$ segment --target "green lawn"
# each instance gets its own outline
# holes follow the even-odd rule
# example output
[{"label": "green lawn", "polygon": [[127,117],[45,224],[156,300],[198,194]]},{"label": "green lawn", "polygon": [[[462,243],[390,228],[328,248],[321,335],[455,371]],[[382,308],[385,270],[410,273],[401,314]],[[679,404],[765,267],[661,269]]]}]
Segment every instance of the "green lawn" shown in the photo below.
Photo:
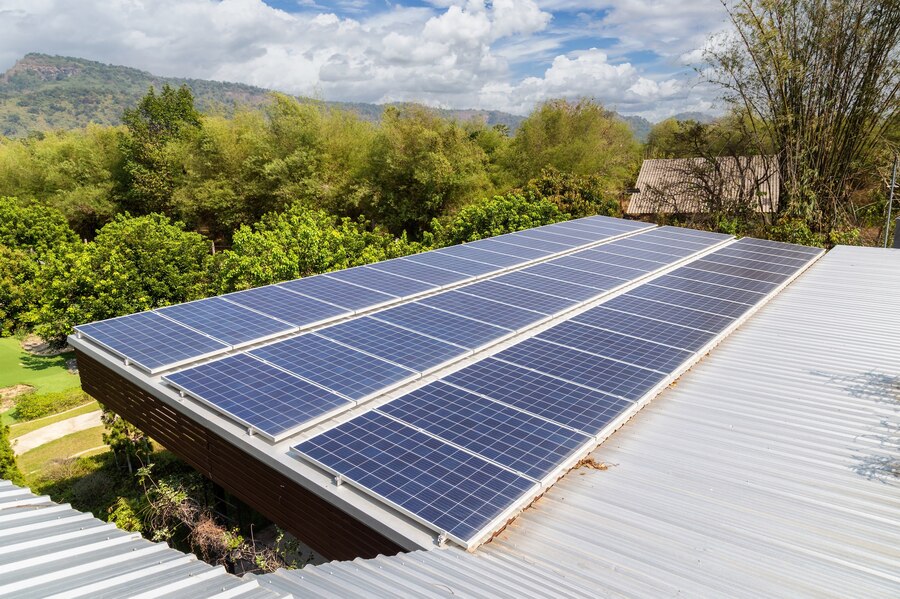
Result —
[{"label": "green lawn", "polygon": [[100,409],[99,405],[95,400],[83,405],[60,413],[29,421],[10,424],[10,439],[14,439],[28,433],[48,425],[77,416],[95,411]]},{"label": "green lawn", "polygon": [[[87,455],[95,452],[90,450],[103,446],[102,435],[104,431],[104,426],[99,426],[68,435],[24,453],[17,458],[19,469],[27,478],[39,472],[44,472],[48,464],[54,460],[67,458],[79,455]],[[106,448],[96,449],[96,453],[107,450]]]},{"label": "green lawn", "polygon": [[79,377],[68,372],[65,365],[67,359],[74,357],[74,353],[68,353],[56,356],[45,357],[32,355],[22,350],[20,340],[13,337],[0,338],[0,388],[8,387],[19,384],[27,384],[35,387],[35,392],[40,393],[63,391],[80,385]]}]

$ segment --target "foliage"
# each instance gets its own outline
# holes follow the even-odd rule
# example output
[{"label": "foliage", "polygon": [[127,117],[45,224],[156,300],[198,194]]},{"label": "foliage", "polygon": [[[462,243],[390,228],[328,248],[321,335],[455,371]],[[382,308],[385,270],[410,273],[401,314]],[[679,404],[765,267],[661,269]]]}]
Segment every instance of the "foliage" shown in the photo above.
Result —
[{"label": "foliage", "polygon": [[152,444],[150,438],[146,434],[114,412],[104,407],[102,413],[101,420],[106,429],[102,437],[104,443],[108,445],[116,457],[117,464],[120,456],[124,458],[129,473],[133,473],[134,467],[132,462],[133,458],[143,463],[152,451]]},{"label": "foliage", "polygon": [[115,503],[108,508],[108,512],[107,521],[115,524],[120,529],[133,532],[141,532],[143,529],[143,521],[141,517],[141,512],[147,509],[146,502],[140,500],[136,498],[118,497]]},{"label": "foliage", "polygon": [[13,414],[17,421],[28,421],[59,413],[92,401],[91,397],[78,388],[67,391],[50,393],[28,393],[17,398]]},{"label": "foliage", "polygon": [[568,217],[560,211],[557,205],[545,199],[511,193],[504,196],[497,196],[467,205],[444,223],[436,220],[432,226],[438,245],[451,245],[475,240],[561,221]]},{"label": "foliage", "polygon": [[603,180],[595,175],[581,175],[561,172],[551,167],[542,170],[540,176],[531,180],[522,188],[521,193],[529,194],[535,197],[545,199],[557,205],[560,211],[574,218],[594,215],[621,216],[621,209],[617,200],[606,193]]},{"label": "foliage", "polygon": [[769,231],[769,238],[778,241],[818,247],[824,247],[825,237],[821,234],[816,233],[812,231],[807,221],[803,219],[787,216],[782,216]]},{"label": "foliage", "polygon": [[23,485],[23,478],[17,466],[15,456],[9,440],[9,427],[5,425],[0,425],[0,479],[10,480],[15,484]]}]

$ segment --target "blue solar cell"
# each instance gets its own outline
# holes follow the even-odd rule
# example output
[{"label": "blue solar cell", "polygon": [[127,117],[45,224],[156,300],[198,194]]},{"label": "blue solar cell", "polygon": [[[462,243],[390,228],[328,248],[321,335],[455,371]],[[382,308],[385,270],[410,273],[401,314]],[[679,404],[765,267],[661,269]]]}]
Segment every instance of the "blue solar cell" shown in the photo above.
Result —
[{"label": "blue solar cell", "polygon": [[492,358],[487,358],[443,378],[447,382],[541,416],[592,435],[600,433],[602,429],[631,405],[628,401],[610,396],[584,387]]},{"label": "blue solar cell", "polygon": [[739,317],[749,310],[748,305],[682,291],[658,286],[649,283],[640,286],[629,292],[630,296],[655,300],[661,302],[734,318]]},{"label": "blue solar cell", "polygon": [[377,410],[480,455],[538,480],[543,479],[590,440],[588,436],[440,381],[436,381],[381,406]]},{"label": "blue solar cell", "polygon": [[763,263],[790,267],[794,269],[798,269],[807,263],[808,259],[800,257],[798,258],[779,255],[773,255],[754,251],[746,246],[739,246],[735,244],[716,252],[724,256],[728,256],[759,261]]},{"label": "blue solar cell", "polygon": [[656,286],[679,290],[704,296],[727,300],[748,305],[753,305],[762,300],[764,294],[700,281],[677,277],[672,275],[666,275],[653,280],[651,284]]},{"label": "blue solar cell", "polygon": [[512,286],[493,280],[488,280],[465,286],[459,289],[459,292],[473,295],[536,311],[548,315],[558,313],[579,304],[576,301]]},{"label": "blue solar cell", "polygon": [[340,281],[323,275],[318,275],[281,283],[278,285],[295,292],[351,310],[360,310],[370,308],[397,300],[397,296],[383,293]]},{"label": "blue solar cell", "polygon": [[[516,251],[520,251],[524,248],[543,252],[545,257],[572,249],[570,245],[540,239],[526,234],[528,231],[523,231],[492,238],[490,240],[507,245],[511,245]],[[512,251],[503,249],[497,251],[505,251],[512,254]]]},{"label": "blue solar cell", "polygon": [[660,253],[632,247],[623,247],[617,244],[623,243],[631,238],[627,238],[622,240],[618,240],[608,243],[583,251],[588,252],[593,252],[616,255],[628,260],[635,260],[639,259],[658,265],[669,264],[676,258],[670,255]]},{"label": "blue solar cell", "polygon": [[419,334],[366,316],[338,324],[320,330],[316,333],[419,372],[423,372],[441,364],[470,353],[470,350]]},{"label": "blue solar cell", "polygon": [[702,257],[704,262],[713,262],[727,265],[779,274],[787,278],[798,272],[796,268],[791,266],[778,265],[762,261],[743,258],[725,254],[723,249]]},{"label": "blue solar cell", "polygon": [[638,399],[664,379],[666,375],[647,369],[616,361],[578,350],[564,347],[534,338],[530,338],[495,355],[495,358],[506,361],[597,390],[633,401]]},{"label": "blue solar cell", "polygon": [[688,239],[705,240],[714,243],[721,242],[733,237],[726,234],[682,227],[678,227],[666,225],[654,230],[665,233],[679,236]]},{"label": "blue solar cell", "polygon": [[600,295],[603,291],[608,291],[624,284],[623,279],[556,266],[551,262],[533,265],[523,269],[522,273],[538,275],[557,281],[561,281],[591,287],[597,290],[593,296]]},{"label": "blue solar cell", "polygon": [[610,235],[600,232],[600,228],[591,229],[569,225],[566,223],[557,223],[541,227],[539,230],[565,236],[579,240],[583,243],[593,243],[601,241]]},{"label": "blue solar cell", "polygon": [[475,247],[471,244],[464,244],[445,248],[444,247],[441,251],[449,255],[456,256],[489,264],[499,268],[504,268],[513,267],[528,262],[531,258],[523,258],[511,255],[488,250]]},{"label": "blue solar cell", "polygon": [[396,275],[413,279],[437,286],[443,286],[462,282],[471,278],[471,276],[461,273],[423,264],[402,258],[372,264],[371,268],[390,273]]},{"label": "blue solar cell", "polygon": [[700,281],[707,283],[766,294],[772,291],[779,285],[761,280],[754,280],[706,270],[694,268],[693,263],[688,266],[682,267],[675,270],[670,273],[671,276]]},{"label": "blue solar cell", "polygon": [[425,292],[436,290],[440,285],[395,275],[369,266],[361,266],[329,273],[324,276],[373,290],[400,297],[407,297]]},{"label": "blue solar cell", "polygon": [[534,239],[562,245],[569,249],[582,246],[590,242],[581,238],[564,234],[560,232],[555,232],[539,229],[528,229],[515,234],[517,239],[523,237],[529,239]]},{"label": "blue solar cell", "polygon": [[472,276],[478,276],[499,271],[499,268],[493,265],[451,254],[442,250],[435,250],[405,257],[407,260],[430,266],[438,267]]},{"label": "blue solar cell", "polygon": [[649,271],[635,269],[614,264],[610,264],[589,258],[584,258],[573,255],[556,258],[548,262],[549,264],[612,277],[625,280],[631,280],[639,278],[646,274]]},{"label": "blue solar cell", "polygon": [[[643,238],[653,232],[649,232],[638,236],[612,242],[609,246],[614,246],[619,249],[627,249],[630,253],[637,250],[659,254],[659,258],[671,263],[673,258],[683,258],[695,253],[697,250],[677,247],[660,239],[655,243],[649,240]],[[643,257],[636,254],[639,257]]]},{"label": "blue solar cell", "polygon": [[227,345],[152,312],[144,312],[77,326],[76,331],[121,356],[151,372],[189,360],[210,355],[230,349]]},{"label": "blue solar cell", "polygon": [[[607,308],[607,303],[581,313],[571,321],[581,323],[630,336],[695,352],[704,346],[721,330],[727,327],[732,321],[715,315],[694,311],[689,311],[700,317],[693,320],[698,324],[704,324],[712,329],[717,325],[722,327],[712,331],[703,330],[637,315]],[[653,315],[674,320],[679,318],[679,310],[684,311],[683,308],[656,303],[660,310]],[[628,298],[636,302],[653,303],[646,300],[636,298]],[[702,317],[709,317],[705,321],[701,321]]]},{"label": "blue solar cell", "polygon": [[506,254],[512,256],[519,258],[518,263],[547,257],[560,251],[566,250],[562,247],[551,249],[543,249],[517,244],[511,238],[507,243],[496,238],[489,238],[471,242],[466,244],[466,247]]},{"label": "blue solar cell", "polygon": [[[715,333],[726,328],[733,322],[734,318],[710,313],[685,307],[668,304],[658,301],[636,297],[632,293],[627,293],[603,303],[602,308],[607,308],[665,322]],[[583,318],[579,315],[578,319]]]},{"label": "blue solar cell", "polygon": [[164,380],[241,422],[275,438],[301,425],[315,420],[335,410],[353,406],[352,402],[245,354],[237,354],[165,376]]},{"label": "blue solar cell", "polygon": [[539,334],[536,338],[631,364],[665,373],[673,371],[691,357],[691,352],[651,341],[593,327],[579,322],[568,321],[559,324]]},{"label": "blue solar cell", "polygon": [[315,334],[306,334],[251,350],[250,354],[354,400],[361,400],[418,376],[415,372],[340,344]]},{"label": "blue solar cell", "polygon": [[221,296],[230,301],[258,311],[300,327],[306,326],[349,314],[351,313],[346,309],[290,291],[285,288],[272,285]]},{"label": "blue solar cell", "polygon": [[432,526],[437,530],[444,531],[465,542],[471,541],[511,506],[537,487],[532,481],[376,412],[368,412],[296,446],[300,454]]},{"label": "blue solar cell", "polygon": [[659,245],[666,251],[673,249],[685,251],[692,253],[702,251],[716,245],[716,241],[697,239],[685,239],[675,234],[664,232],[659,229],[640,234],[636,239],[645,243],[651,243]]},{"label": "blue solar cell", "polygon": [[504,274],[492,279],[497,282],[529,290],[556,296],[578,302],[582,302],[597,296],[599,292],[594,288],[583,285],[567,282],[533,274],[529,274],[523,271],[517,271]]},{"label": "blue solar cell", "polygon": [[648,260],[641,258],[603,251],[608,245],[602,245],[597,247],[577,252],[571,255],[581,258],[618,266],[630,268],[644,272],[648,272],[658,270],[665,262]]},{"label": "blue solar cell", "polygon": [[420,300],[421,304],[491,324],[510,329],[518,330],[531,325],[546,318],[545,314],[462,293],[454,290],[436,295]]},{"label": "blue solar cell", "polygon": [[158,309],[157,312],[165,316],[229,344],[236,346],[275,335],[289,333],[297,328],[293,325],[277,320],[217,297],[205,299]]},{"label": "blue solar cell", "polygon": [[743,238],[734,244],[734,247],[744,248],[759,252],[770,253],[777,255],[793,256],[804,257],[809,259],[822,253],[822,249],[818,248],[767,240],[752,238]]},{"label": "blue solar cell", "polygon": [[371,315],[375,318],[470,349],[476,349],[511,335],[513,331],[423,305],[417,301],[385,310]]},{"label": "blue solar cell", "polygon": [[704,259],[692,261],[689,265],[690,268],[712,273],[719,273],[756,281],[762,281],[774,284],[779,284],[785,281],[789,275],[775,273],[754,269],[714,262]]}]

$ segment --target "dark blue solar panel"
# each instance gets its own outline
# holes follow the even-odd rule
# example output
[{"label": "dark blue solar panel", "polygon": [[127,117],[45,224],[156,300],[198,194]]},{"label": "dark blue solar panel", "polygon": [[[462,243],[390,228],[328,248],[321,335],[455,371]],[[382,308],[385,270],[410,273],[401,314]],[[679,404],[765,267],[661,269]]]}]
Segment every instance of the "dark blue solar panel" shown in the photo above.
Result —
[{"label": "dark blue solar panel", "polygon": [[601,294],[599,292],[611,290],[626,283],[623,279],[602,275],[556,266],[551,263],[540,263],[523,269],[521,272],[528,274],[532,274],[546,277],[555,281],[562,281],[591,287],[597,290],[593,296]]},{"label": "dark blue solar panel", "polygon": [[807,263],[809,259],[802,257],[790,257],[782,255],[774,255],[755,251],[749,247],[735,244],[716,252],[724,256],[728,256],[759,261],[765,264],[780,265],[798,269]]},{"label": "dark blue solar panel", "polygon": [[493,265],[451,254],[442,250],[436,250],[406,257],[407,260],[430,266],[437,267],[472,276],[478,276],[498,271],[498,267]]},{"label": "dark blue solar panel", "polygon": [[679,290],[715,298],[751,305],[760,301],[764,297],[761,293],[723,286],[669,275],[666,275],[653,280],[651,284],[656,286]]},{"label": "dark blue solar panel", "polygon": [[682,291],[658,286],[649,283],[640,286],[629,292],[630,296],[655,300],[661,302],[734,318],[741,316],[749,309],[748,305]]},{"label": "dark blue solar panel", "polygon": [[346,309],[290,291],[285,288],[272,285],[225,295],[224,299],[258,311],[300,327],[307,326],[351,313]]},{"label": "dark blue solar panel", "polygon": [[739,277],[750,280],[766,282],[777,285],[785,281],[788,277],[788,275],[781,274],[735,266],[710,261],[703,259],[690,262],[689,267],[693,269],[711,273],[716,273]]},{"label": "dark blue solar panel", "polygon": [[[693,352],[703,347],[721,330],[727,327],[732,321],[720,317],[702,312],[690,311],[701,317],[706,316],[716,320],[706,322],[710,328],[721,327],[713,331],[702,330],[636,315],[607,308],[607,303],[581,313],[571,322],[578,322],[646,340],[664,344]],[[678,319],[678,307],[662,304],[656,304],[659,308],[657,315],[665,318]],[[639,302],[652,303],[638,298],[627,298]]]},{"label": "dark blue solar panel", "polygon": [[509,336],[514,332],[510,329],[503,328],[453,314],[414,302],[402,305],[373,314],[373,317],[420,333],[471,349],[475,349]]},{"label": "dark blue solar panel", "polygon": [[352,310],[361,310],[398,300],[397,296],[383,293],[340,281],[323,275],[318,275],[281,283],[278,285],[298,293]]},{"label": "dark blue solar panel", "polygon": [[[523,233],[513,233],[490,239],[507,246],[510,246],[518,252],[526,248],[531,250],[543,252],[546,257],[557,253],[566,251],[571,249],[570,245],[555,242],[547,241]],[[505,251],[512,254],[512,250],[502,250],[498,249],[498,251]],[[518,253],[513,255],[522,255]]]},{"label": "dark blue solar panel", "polygon": [[443,380],[554,421],[577,429],[594,436],[632,404],[625,400],[614,397],[512,364],[491,358],[487,358],[447,376]]},{"label": "dark blue solar panel", "polygon": [[448,361],[470,353],[470,350],[419,334],[366,316],[318,330],[318,334],[340,342],[419,372],[423,372]]},{"label": "dark blue solar panel", "polygon": [[637,279],[646,274],[649,270],[640,270],[613,264],[609,264],[592,259],[586,259],[572,255],[556,258],[550,261],[549,264],[612,277],[627,280]]},{"label": "dark blue solar panel", "polygon": [[470,279],[471,276],[442,268],[422,264],[403,258],[396,259],[372,264],[371,268],[397,275],[410,278],[437,286],[443,286],[458,283]]},{"label": "dark blue solar panel", "polygon": [[648,262],[655,263],[657,268],[662,265],[671,263],[675,258],[673,256],[631,247],[622,247],[617,245],[627,240],[619,240],[605,244],[583,251],[588,252],[617,255],[627,260],[634,260],[639,259]]},{"label": "dark blue solar panel", "polygon": [[820,248],[799,245],[767,240],[752,238],[743,238],[734,244],[734,247],[752,249],[755,251],[779,255],[803,257],[809,259],[823,252]]},{"label": "dark blue solar panel", "polygon": [[250,354],[355,400],[360,400],[407,380],[418,377],[417,373],[314,334],[306,334],[252,350]]},{"label": "dark blue solar panel", "polygon": [[543,479],[590,440],[588,436],[440,381],[435,382],[380,406],[378,410],[487,458],[538,480]]},{"label": "dark blue solar panel", "polygon": [[602,245],[595,248],[580,251],[572,254],[572,256],[618,266],[630,268],[644,272],[650,272],[658,269],[667,262],[644,260],[646,259],[602,251],[608,245]]},{"label": "dark blue solar panel", "polygon": [[640,298],[629,293],[614,298],[604,303],[602,307],[646,317],[653,319],[715,333],[726,328],[733,322],[734,318],[719,315],[692,309]]},{"label": "dark blue solar panel", "polygon": [[554,232],[537,229],[528,229],[515,234],[517,238],[522,238],[539,240],[561,245],[569,249],[582,246],[589,242],[580,238],[567,235],[560,232]]},{"label": "dark blue solar panel", "polygon": [[654,230],[661,232],[679,236],[688,239],[697,239],[698,241],[721,242],[732,237],[726,234],[702,230],[671,226],[667,225]]},{"label": "dark blue solar panel", "polygon": [[535,338],[531,338],[498,353],[494,357],[601,391],[634,401],[641,397],[657,384],[664,379],[666,375],[653,371],[540,340]]},{"label": "dark blue solar panel", "polygon": [[757,260],[753,260],[727,255],[722,250],[703,256],[703,262],[713,262],[731,266],[763,271],[784,275],[787,278],[796,273],[797,269],[791,266],[777,265]]},{"label": "dark blue solar panel", "polygon": [[707,283],[766,294],[774,290],[778,285],[774,283],[746,278],[695,268],[693,262],[688,266],[682,267],[670,272],[671,276],[700,281]]},{"label": "dark blue solar panel", "polygon": [[455,290],[425,298],[418,303],[484,322],[510,329],[518,330],[531,325],[546,318],[545,314],[520,308],[460,292]]},{"label": "dark blue solar panel", "polygon": [[580,240],[582,244],[593,243],[601,241],[611,235],[604,232],[598,227],[592,230],[587,228],[570,225],[566,223],[557,223],[541,227],[541,231],[562,235],[570,238]]},{"label": "dark blue solar panel", "polygon": [[479,249],[471,244],[463,244],[442,249],[441,251],[446,253],[452,256],[456,256],[489,264],[499,268],[504,268],[517,266],[530,260],[527,258],[523,258],[493,251]]},{"label": "dark blue solar panel", "polygon": [[644,239],[645,236],[653,234],[650,232],[637,236],[613,242],[609,245],[621,249],[626,249],[630,252],[634,250],[640,250],[660,254],[660,258],[670,262],[674,258],[683,258],[695,253],[698,250],[692,249],[687,249],[675,246],[659,238],[654,242]]},{"label": "dark blue solar panel", "polygon": [[[516,240],[510,239],[507,241],[503,241],[496,238],[489,238],[468,243],[467,246],[478,249],[491,251],[505,254],[519,258],[519,262],[543,258],[547,257],[555,253],[566,250],[566,248],[561,246],[554,247],[550,249],[533,247],[518,244]],[[533,242],[537,244],[542,242]]]},{"label": "dark blue solar panel", "polygon": [[229,346],[172,321],[152,312],[144,312],[78,326],[75,330],[136,364],[152,372],[177,363],[227,350]]},{"label": "dark blue solar panel", "polygon": [[238,345],[274,335],[287,333],[296,330],[295,326],[269,317],[217,297],[171,306],[156,310],[161,314],[231,345]]},{"label": "dark blue solar panel", "polygon": [[537,275],[531,274],[521,271],[516,271],[501,275],[491,280],[509,285],[556,296],[579,302],[585,301],[598,295],[599,291],[594,288]]},{"label": "dark blue solar panel", "polygon": [[695,251],[701,251],[726,241],[733,238],[731,236],[722,234],[713,234],[715,237],[701,237],[690,235],[683,235],[682,230],[669,227],[664,227],[645,233],[638,238],[642,240],[663,245],[670,245],[674,247],[688,249]]},{"label": "dark blue solar panel", "polygon": [[651,341],[639,339],[634,337],[593,327],[579,322],[568,321],[559,324],[539,334],[537,338],[635,365],[665,373],[675,370],[692,356],[692,352]]},{"label": "dark blue solar panel", "polygon": [[324,276],[384,293],[402,297],[406,297],[437,289],[438,285],[391,274],[369,266],[362,266],[328,273]]},{"label": "dark blue solar panel", "polygon": [[563,311],[578,304],[578,302],[569,299],[537,292],[501,283],[496,280],[488,280],[461,287],[458,292],[469,294],[540,312],[549,315]]},{"label": "dark blue solar panel", "polygon": [[293,428],[321,417],[334,410],[352,407],[352,402],[245,354],[237,354],[168,375],[164,379],[185,392],[269,436],[275,438]]},{"label": "dark blue solar panel", "polygon": [[433,526],[437,530],[444,531],[465,542],[472,541],[508,509],[528,492],[537,489],[534,482],[376,412],[368,412],[294,447],[302,455]]}]

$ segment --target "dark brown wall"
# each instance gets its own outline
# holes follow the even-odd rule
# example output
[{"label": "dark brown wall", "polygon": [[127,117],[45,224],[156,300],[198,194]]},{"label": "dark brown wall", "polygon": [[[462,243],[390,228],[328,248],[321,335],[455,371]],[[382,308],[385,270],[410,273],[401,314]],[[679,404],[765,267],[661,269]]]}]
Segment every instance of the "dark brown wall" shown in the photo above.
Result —
[{"label": "dark brown wall", "polygon": [[209,478],[329,559],[369,558],[379,554],[393,555],[403,550],[400,546],[338,509],[272,468],[258,461],[98,362],[78,351],[77,358],[83,390],[148,434]]}]

